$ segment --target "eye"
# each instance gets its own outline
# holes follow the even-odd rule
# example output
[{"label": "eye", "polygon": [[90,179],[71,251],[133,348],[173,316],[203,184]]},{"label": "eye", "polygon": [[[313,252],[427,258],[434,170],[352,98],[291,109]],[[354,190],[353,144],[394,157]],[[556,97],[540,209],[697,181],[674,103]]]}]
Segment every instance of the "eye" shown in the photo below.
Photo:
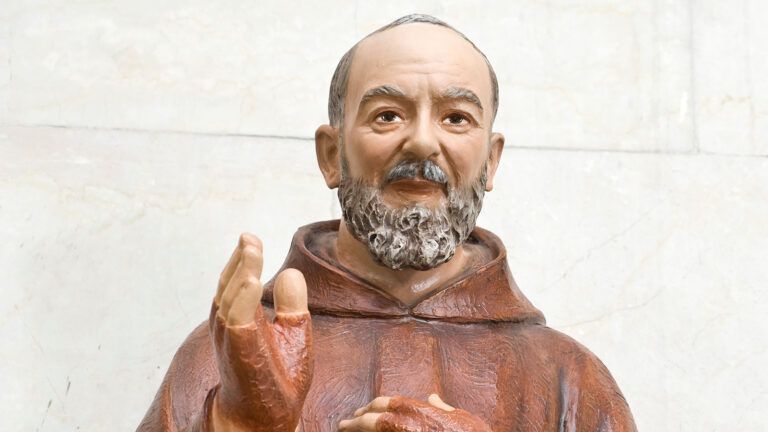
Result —
[{"label": "eye", "polygon": [[452,113],[443,118],[443,123],[453,126],[464,126],[470,124],[470,120],[467,116],[460,113]]},{"label": "eye", "polygon": [[399,115],[396,113],[392,111],[386,111],[379,113],[376,117],[376,121],[384,123],[393,123],[401,119]]}]

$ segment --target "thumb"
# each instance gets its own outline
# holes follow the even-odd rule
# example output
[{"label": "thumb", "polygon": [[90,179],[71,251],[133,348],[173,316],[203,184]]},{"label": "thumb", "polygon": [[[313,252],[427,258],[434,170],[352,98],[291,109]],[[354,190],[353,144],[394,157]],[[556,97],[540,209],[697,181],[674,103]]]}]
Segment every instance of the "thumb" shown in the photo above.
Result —
[{"label": "thumb", "polygon": [[312,337],[311,318],[308,311],[307,302],[307,289],[305,279],[300,271],[290,268],[283,271],[277,276],[274,289],[274,303],[276,315],[274,322],[275,337],[278,344],[279,356],[288,375],[288,379],[294,389],[304,397],[311,381],[312,369],[311,351]]},{"label": "thumb", "polygon": [[443,401],[442,400],[437,394],[431,394],[428,398],[428,402],[433,406],[437,408],[441,409],[445,411],[453,411],[456,409]]},{"label": "thumb", "polygon": [[275,311],[278,316],[302,315],[308,313],[307,298],[307,289],[306,282],[302,273],[296,269],[288,268],[280,273],[276,278],[274,290],[274,301]]}]

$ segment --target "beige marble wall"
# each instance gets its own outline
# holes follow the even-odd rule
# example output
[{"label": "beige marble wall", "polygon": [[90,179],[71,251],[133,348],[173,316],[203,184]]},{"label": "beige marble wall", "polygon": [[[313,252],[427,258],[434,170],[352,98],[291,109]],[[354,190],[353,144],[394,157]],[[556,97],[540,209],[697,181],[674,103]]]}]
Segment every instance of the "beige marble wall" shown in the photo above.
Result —
[{"label": "beige marble wall", "polygon": [[[266,245],[265,275],[278,269],[296,226],[340,215],[333,193],[324,187],[315,167],[312,134],[325,117],[327,86],[337,59],[358,37],[414,9],[410,2],[292,2],[118,1],[87,2],[5,0],[0,8],[0,369],[0,431],[133,430],[145,412],[173,354],[190,329],[206,317],[217,276],[241,230],[260,234]],[[768,105],[767,4],[756,0],[720,1],[502,0],[489,2],[425,1],[417,9],[454,23],[487,52],[499,75],[502,101],[497,126],[509,139],[494,193],[489,194],[480,222],[507,242],[512,270],[524,291],[546,314],[550,325],[580,340],[604,360],[629,400],[641,431],[763,430],[768,382],[768,326],[764,318],[768,300]]]}]

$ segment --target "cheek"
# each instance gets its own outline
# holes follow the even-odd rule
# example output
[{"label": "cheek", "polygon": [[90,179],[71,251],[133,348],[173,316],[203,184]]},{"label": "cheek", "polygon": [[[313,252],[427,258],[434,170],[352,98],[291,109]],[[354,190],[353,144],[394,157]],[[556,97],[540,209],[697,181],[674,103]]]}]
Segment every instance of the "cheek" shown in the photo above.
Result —
[{"label": "cheek", "polygon": [[460,185],[467,185],[473,182],[477,177],[487,158],[487,138],[480,136],[470,136],[453,136],[444,140],[444,150],[446,157],[453,166],[456,171]]},{"label": "cheek", "polygon": [[351,174],[355,177],[365,179],[371,181],[379,181],[383,175],[383,171],[392,160],[397,151],[399,139],[395,134],[378,134],[371,132],[355,132],[353,131],[345,142],[345,151],[350,167]]}]

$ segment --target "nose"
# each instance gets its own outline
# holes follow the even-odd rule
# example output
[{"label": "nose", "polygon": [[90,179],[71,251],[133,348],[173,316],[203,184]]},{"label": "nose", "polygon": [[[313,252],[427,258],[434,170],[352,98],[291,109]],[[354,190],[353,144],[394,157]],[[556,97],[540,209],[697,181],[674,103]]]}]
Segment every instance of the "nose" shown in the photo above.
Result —
[{"label": "nose", "polygon": [[407,139],[402,148],[404,155],[415,160],[424,160],[433,159],[440,154],[441,150],[439,141],[436,132],[435,127],[428,112],[418,116],[414,122],[410,126]]}]

